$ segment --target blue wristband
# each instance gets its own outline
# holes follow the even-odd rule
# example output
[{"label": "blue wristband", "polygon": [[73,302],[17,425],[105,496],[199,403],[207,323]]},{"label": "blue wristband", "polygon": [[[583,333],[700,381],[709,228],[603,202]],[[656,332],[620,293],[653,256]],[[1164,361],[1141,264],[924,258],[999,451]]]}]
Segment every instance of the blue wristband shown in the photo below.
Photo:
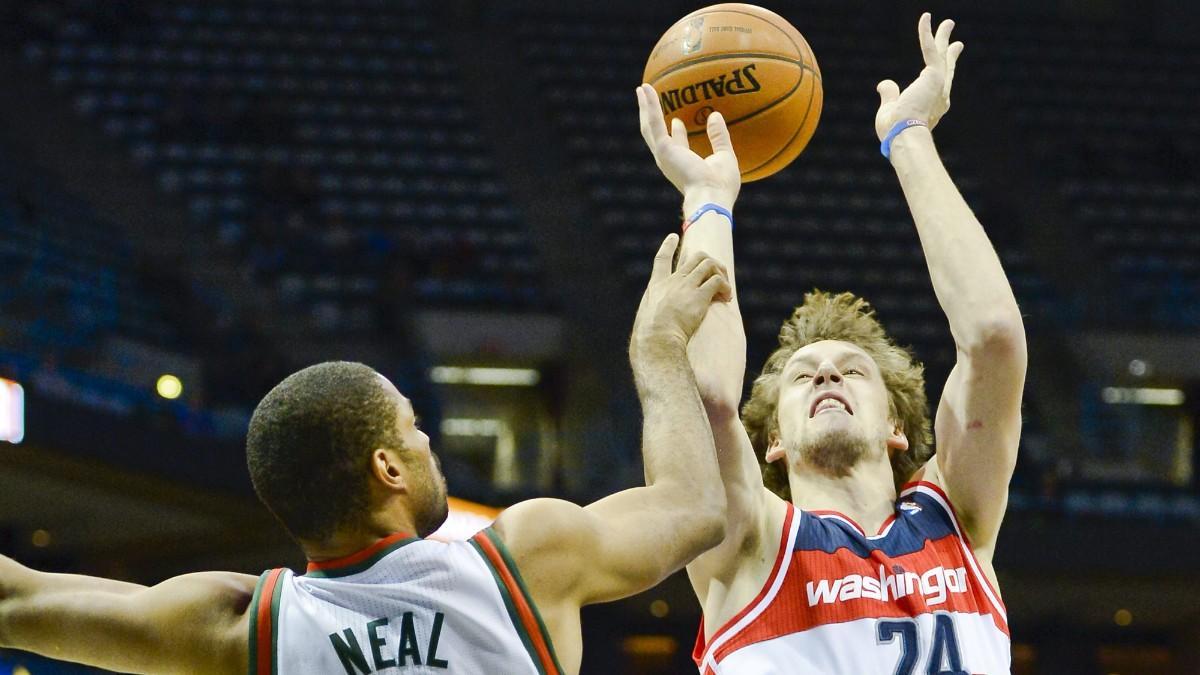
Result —
[{"label": "blue wristband", "polygon": [[734,224],[733,215],[729,210],[715,203],[705,203],[683,222],[681,232],[685,233],[688,228],[707,212],[715,212],[726,217],[729,221],[732,229]]},{"label": "blue wristband", "polygon": [[880,147],[881,154],[886,158],[890,159],[891,145],[894,138],[907,129],[916,126],[929,127],[925,121],[917,119],[907,119],[898,122],[891,128],[882,141]]}]

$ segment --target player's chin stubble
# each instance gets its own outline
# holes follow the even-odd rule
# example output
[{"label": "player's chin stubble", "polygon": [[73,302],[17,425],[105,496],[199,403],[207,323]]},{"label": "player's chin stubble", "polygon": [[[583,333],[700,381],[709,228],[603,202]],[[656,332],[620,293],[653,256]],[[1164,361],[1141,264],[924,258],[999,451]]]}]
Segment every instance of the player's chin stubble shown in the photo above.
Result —
[{"label": "player's chin stubble", "polygon": [[800,456],[808,466],[833,477],[839,478],[848,476],[855,465],[867,455],[868,446],[865,440],[855,436],[844,430],[828,431],[800,449]]}]

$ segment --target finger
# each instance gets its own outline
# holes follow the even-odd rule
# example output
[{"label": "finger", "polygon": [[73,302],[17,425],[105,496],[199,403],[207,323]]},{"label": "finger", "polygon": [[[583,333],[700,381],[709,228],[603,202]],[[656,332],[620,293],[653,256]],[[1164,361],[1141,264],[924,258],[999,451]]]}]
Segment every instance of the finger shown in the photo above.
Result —
[{"label": "finger", "polygon": [[648,112],[645,95],[641,86],[635,88],[635,95],[638,103],[639,125],[639,130],[644,141],[649,148],[653,149],[655,145],[651,134],[649,122],[650,116]]},{"label": "finger", "polygon": [[661,106],[661,102],[656,91],[652,85],[643,83],[638,89],[639,115],[643,136],[649,146],[654,149],[660,141],[668,135]]},{"label": "finger", "polygon": [[964,43],[960,41],[956,41],[949,46],[947,52],[947,57],[946,76],[945,78],[947,90],[948,90],[953,78],[957,61],[965,47]]},{"label": "finger", "polygon": [[707,118],[707,133],[714,153],[723,152],[733,153],[733,147],[730,135],[727,127],[722,115],[718,112],[714,112]]},{"label": "finger", "polygon": [[718,276],[724,274],[724,267],[714,259],[707,256],[703,256],[695,267],[688,272],[687,277],[689,281],[697,287],[701,285],[708,279],[713,276]]},{"label": "finger", "polygon": [[925,64],[928,65],[934,65],[939,62],[940,56],[937,51],[934,38],[931,29],[931,17],[930,13],[926,12],[921,15],[918,24],[918,31],[920,44]]},{"label": "finger", "polygon": [[895,101],[899,96],[900,91],[897,83],[892,80],[888,79],[878,83],[877,90],[880,96],[880,102],[881,106]]},{"label": "finger", "polygon": [[671,233],[664,240],[654,258],[652,272],[650,282],[652,284],[670,275],[671,271],[671,266],[677,246],[679,242],[679,235]]},{"label": "finger", "polygon": [[935,46],[939,55],[943,58],[946,53],[949,42],[950,35],[955,25],[954,20],[946,19],[938,26],[934,41]]},{"label": "finger", "polygon": [[708,278],[699,288],[701,292],[709,301],[730,302],[732,299],[732,288],[727,278],[721,275],[715,275]]},{"label": "finger", "polygon": [[675,272],[677,274],[686,276],[689,275],[706,260],[711,260],[711,258],[702,252],[695,252],[682,259],[676,267]]},{"label": "finger", "polygon": [[686,126],[682,120],[674,117],[671,121],[671,141],[676,145],[686,148],[688,147],[688,138]]}]

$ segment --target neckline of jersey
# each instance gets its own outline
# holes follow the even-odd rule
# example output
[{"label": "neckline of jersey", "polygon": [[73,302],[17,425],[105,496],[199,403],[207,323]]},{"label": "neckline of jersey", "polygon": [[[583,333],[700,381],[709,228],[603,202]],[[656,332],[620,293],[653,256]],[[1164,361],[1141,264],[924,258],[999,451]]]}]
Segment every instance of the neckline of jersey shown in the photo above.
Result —
[{"label": "neckline of jersey", "polygon": [[818,510],[808,510],[803,512],[822,518],[834,518],[843,521],[854,529],[859,534],[868,539],[876,539],[885,536],[890,528],[894,523],[897,517],[896,511],[887,517],[874,535],[867,535],[865,529],[855,520],[842,512],[830,509],[822,509]]},{"label": "neckline of jersey", "polygon": [[309,574],[317,572],[328,574],[337,572],[347,568],[356,566],[395,544],[419,540],[420,539],[408,533],[398,532],[381,539],[365,548],[342,557],[320,561],[309,561],[306,570]]},{"label": "neckline of jersey", "polygon": [[885,536],[898,517],[901,504],[906,496],[920,486],[937,487],[926,481],[915,480],[904,484],[897,496],[893,512],[880,526],[875,535],[867,535],[865,529],[857,521],[840,511],[829,509],[805,510],[804,512],[823,518],[832,517],[842,520],[854,528],[859,534],[868,539],[877,539]]}]

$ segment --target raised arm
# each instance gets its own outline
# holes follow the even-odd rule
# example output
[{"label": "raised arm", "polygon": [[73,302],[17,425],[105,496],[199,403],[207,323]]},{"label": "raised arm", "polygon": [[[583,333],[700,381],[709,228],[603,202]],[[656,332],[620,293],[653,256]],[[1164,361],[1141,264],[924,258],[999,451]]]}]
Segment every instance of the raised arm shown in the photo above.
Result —
[{"label": "raised arm", "polygon": [[[732,225],[731,219],[711,209],[689,223],[683,236],[681,253],[686,256],[699,252],[709,256],[725,266],[734,292],[731,302],[712,307],[689,345],[689,353],[705,405],[713,411],[736,417],[741,397],[745,365],[746,339],[736,295]],[[643,84],[637,90],[641,133],[658,166],[683,196],[683,217],[689,219],[708,204],[715,205],[732,213],[740,188],[740,174],[728,131],[720,113],[714,113],[707,119],[707,129],[713,149],[709,157],[701,158],[689,148],[685,124],[677,118],[672,119],[670,131],[667,127],[657,93],[651,85]]]},{"label": "raised arm", "polygon": [[641,133],[659,168],[683,195],[683,215],[688,224],[683,239],[684,253],[701,252],[713,257],[727,268],[733,292],[730,303],[711,308],[689,346],[689,353],[717,447],[721,473],[728,502],[725,541],[689,565],[689,574],[701,602],[707,604],[709,585],[716,578],[739,567],[735,561],[760,540],[769,540],[766,502],[770,497],[763,484],[758,461],[739,415],[746,363],[746,337],[738,303],[733,246],[733,222],[717,210],[703,210],[710,203],[732,212],[741,185],[738,164],[725,122],[719,112],[707,118],[707,131],[714,153],[702,159],[689,148],[685,124],[676,117],[668,128],[654,87],[644,83],[637,92]]},{"label": "raised arm", "polygon": [[[704,255],[687,258],[672,272],[672,260],[679,238],[670,234],[655,257],[653,273],[637,315],[629,353],[643,410],[643,453],[648,486],[622,491],[583,508],[561,500],[542,499],[523,502],[504,512],[494,528],[510,550],[538,606],[545,612],[576,612],[581,605],[618,599],[651,587],[723,539],[725,496],[717,469],[714,444],[686,354],[687,343],[714,299],[726,300],[730,289],[720,265]],[[556,632],[553,619],[549,630],[557,643],[568,637]]]},{"label": "raised arm", "polygon": [[248,618],[246,614],[257,580],[252,576],[229,573],[204,573],[181,576],[150,587],[85,576],[40,573],[0,555],[0,646],[34,652],[48,657],[128,673],[245,673],[248,661]]},{"label": "raised arm", "polygon": [[[1021,314],[996,253],[982,227],[950,179],[934,146],[931,130],[947,110],[956,61],[963,48],[962,42],[949,43],[953,21],[943,21],[934,36],[928,12],[920,18],[918,31],[926,68],[902,93],[890,79],[879,83],[881,105],[876,118],[876,130],[882,142],[896,129],[890,143],[890,156],[914,219],[937,298],[948,319],[957,350],[957,362],[948,379],[935,419],[936,464],[926,468],[926,478],[941,483],[962,517],[976,549],[989,554],[999,529],[1007,503],[1007,489],[1016,461],[1020,427],[1020,406],[1026,368],[1026,344]],[[912,119],[927,125],[906,125]]]}]

